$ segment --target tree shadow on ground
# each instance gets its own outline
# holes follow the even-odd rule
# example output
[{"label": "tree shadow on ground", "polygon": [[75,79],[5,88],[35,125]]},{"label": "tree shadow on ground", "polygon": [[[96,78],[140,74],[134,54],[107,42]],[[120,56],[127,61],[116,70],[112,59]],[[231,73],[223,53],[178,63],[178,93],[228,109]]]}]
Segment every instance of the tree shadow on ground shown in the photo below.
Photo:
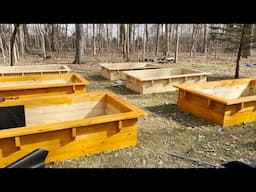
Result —
[{"label": "tree shadow on ground", "polygon": [[111,86],[105,87],[111,91],[121,95],[134,95],[139,94],[125,87],[125,85],[121,85],[119,86]]},{"label": "tree shadow on ground", "polygon": [[[94,74],[88,74],[85,76],[89,79],[87,80],[98,81],[108,81],[108,80],[101,76],[102,75]],[[109,82],[111,83],[110,80]]]},{"label": "tree shadow on ground", "polygon": [[171,120],[183,125],[183,126],[190,127],[198,127],[212,125],[214,124],[212,123],[197,117],[191,114],[182,112],[178,109],[177,105],[175,104],[169,103],[171,104],[165,104],[147,107],[144,107],[148,110],[153,113],[157,115],[165,118],[169,121],[171,121]]},{"label": "tree shadow on ground", "polygon": [[208,76],[207,79],[209,81],[214,81],[223,80],[227,80],[234,79],[234,76]]},{"label": "tree shadow on ground", "polygon": [[253,141],[243,144],[248,150],[255,151],[256,149],[256,141]]}]

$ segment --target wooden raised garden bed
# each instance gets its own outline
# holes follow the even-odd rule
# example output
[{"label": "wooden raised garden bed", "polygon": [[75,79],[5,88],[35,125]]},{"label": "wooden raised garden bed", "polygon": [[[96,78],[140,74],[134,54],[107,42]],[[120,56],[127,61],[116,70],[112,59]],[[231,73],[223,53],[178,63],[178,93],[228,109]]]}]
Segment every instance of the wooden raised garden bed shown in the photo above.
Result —
[{"label": "wooden raised garden bed", "polygon": [[135,70],[152,69],[160,68],[160,66],[155,64],[147,63],[100,63],[101,69],[101,71],[100,72],[103,77],[112,81],[121,79],[125,80],[123,75],[122,74],[123,71]]},{"label": "wooden raised garden bed", "polygon": [[[24,113],[24,126],[15,126],[3,127],[4,125],[0,123],[1,128],[0,133],[0,167],[4,167],[17,160],[38,148],[49,151],[48,155],[46,159],[45,163],[64,160],[91,154],[109,151],[125,147],[136,145],[137,141],[137,127],[138,118],[145,115],[144,111],[138,108],[111,92],[95,92],[89,93],[58,95],[23,98],[16,100],[6,100],[0,103],[0,113],[3,108],[16,106],[23,107]],[[15,114],[13,114],[14,118],[15,121]]]},{"label": "wooden raised garden bed", "polygon": [[207,75],[210,73],[201,72],[201,71],[183,68],[164,68],[160,69],[143,70],[137,71],[127,71],[122,73],[125,75],[126,82],[125,80],[125,86],[130,89],[141,94],[145,94],[158,93],[171,91],[178,90],[172,85],[187,83],[203,81],[207,81]]},{"label": "wooden raised garden bed", "polygon": [[47,95],[56,94],[77,93],[86,92],[86,86],[90,83],[80,75],[75,73],[70,73],[68,74],[51,74],[39,75],[17,76],[8,76],[0,77],[0,97],[23,97],[32,96]]},{"label": "wooden raised garden bed", "polygon": [[29,75],[33,75],[52,74],[61,74],[70,73],[71,69],[65,65],[52,64],[50,65],[33,65],[15,66],[0,66],[0,76],[13,76],[22,75],[20,76]]},{"label": "wooden raised garden bed", "polygon": [[186,85],[176,85],[179,90],[178,106],[181,111],[188,112],[194,115],[204,119],[208,120],[224,127],[241,124],[244,123],[254,121],[256,120],[256,79],[250,78],[242,78],[244,79],[227,80],[215,81]]}]

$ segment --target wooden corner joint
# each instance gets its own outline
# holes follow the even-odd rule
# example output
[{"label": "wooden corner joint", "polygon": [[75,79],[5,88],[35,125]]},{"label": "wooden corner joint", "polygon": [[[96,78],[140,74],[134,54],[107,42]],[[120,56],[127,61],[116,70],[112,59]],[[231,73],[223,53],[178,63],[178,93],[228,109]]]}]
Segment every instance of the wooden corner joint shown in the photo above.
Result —
[{"label": "wooden corner joint", "polygon": [[20,149],[21,145],[20,138],[21,137],[17,136],[15,138],[15,146]]},{"label": "wooden corner joint", "polygon": [[241,111],[244,107],[244,103],[243,101],[240,105],[240,109]]},{"label": "wooden corner joint", "polygon": [[122,120],[119,120],[118,123],[118,128],[120,131],[123,127],[123,123]]},{"label": "wooden corner joint", "polygon": [[213,101],[211,99],[207,99],[207,106],[208,108],[212,108],[213,106]]},{"label": "wooden corner joint", "polygon": [[76,128],[72,128],[72,138],[75,139],[77,135]]},{"label": "wooden corner joint", "polygon": [[184,90],[182,90],[182,96],[185,101],[187,98],[187,92]]},{"label": "wooden corner joint", "polygon": [[75,92],[76,90],[76,89],[75,85],[72,85],[72,91]]}]

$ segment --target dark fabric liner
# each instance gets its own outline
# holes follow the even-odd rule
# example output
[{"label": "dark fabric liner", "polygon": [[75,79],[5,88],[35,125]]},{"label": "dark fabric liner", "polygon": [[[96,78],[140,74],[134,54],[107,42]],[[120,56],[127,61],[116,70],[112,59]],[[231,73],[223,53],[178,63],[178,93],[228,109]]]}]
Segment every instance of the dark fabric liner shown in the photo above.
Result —
[{"label": "dark fabric liner", "polygon": [[25,123],[25,116],[24,105],[20,105],[20,106],[0,107],[0,129],[5,129],[18,127],[22,127],[26,126]]}]

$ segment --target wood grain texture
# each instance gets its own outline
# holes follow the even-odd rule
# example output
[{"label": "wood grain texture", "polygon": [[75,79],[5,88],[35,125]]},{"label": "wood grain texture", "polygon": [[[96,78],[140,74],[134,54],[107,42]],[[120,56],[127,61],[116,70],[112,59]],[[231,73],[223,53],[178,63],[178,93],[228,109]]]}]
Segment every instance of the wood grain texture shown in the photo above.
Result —
[{"label": "wood grain texture", "polygon": [[36,75],[51,74],[63,74],[70,73],[71,71],[71,69],[65,65],[52,64],[50,65],[33,65],[15,66],[0,66],[0,76],[22,76],[33,75],[38,74]]},{"label": "wood grain texture", "polygon": [[0,95],[4,97],[26,97],[43,95],[54,94],[59,94],[80,93],[86,91],[86,86],[90,83],[79,74],[75,73],[70,73],[68,74],[53,74],[41,75],[19,76],[12,76],[0,77]]},{"label": "wood grain texture", "polygon": [[125,80],[125,85],[127,88],[132,90],[141,94],[145,94],[158,93],[173,91],[177,90],[177,88],[173,85],[199,82],[208,80],[207,79],[207,74],[209,73],[205,73],[198,71],[182,68],[164,68],[160,69],[155,69],[136,71],[126,71],[122,73],[126,76]]},{"label": "wood grain texture", "polygon": [[121,80],[125,80],[126,76],[123,72],[126,71],[135,70],[150,69],[154,69],[161,68],[160,65],[153,64],[149,63],[143,63],[130,62],[126,63],[99,63],[100,67],[101,65],[101,70],[100,72],[103,77],[112,81],[123,79]]},{"label": "wood grain texture", "polygon": [[188,112],[194,115],[210,121],[222,126],[225,127],[242,124],[243,123],[251,122],[256,120],[256,105],[255,84],[255,79],[251,78],[243,78],[245,79],[227,80],[218,81],[210,82],[202,82],[194,84],[180,85],[176,85],[175,87],[179,88],[179,94],[178,105],[180,110],[183,111]]},{"label": "wood grain texture", "polygon": [[111,92],[94,92],[92,93],[87,93],[63,95],[44,96],[27,98],[21,98],[17,100],[8,100],[0,103],[0,106],[10,106],[23,104],[25,106],[26,118],[28,124],[24,127],[15,128],[0,130],[0,167],[4,167],[37,148],[41,148],[49,151],[46,161],[46,163],[63,160],[86,155],[98,153],[105,151],[109,151],[125,147],[136,145],[137,141],[137,122],[139,117],[146,115],[144,111],[140,109]]}]

